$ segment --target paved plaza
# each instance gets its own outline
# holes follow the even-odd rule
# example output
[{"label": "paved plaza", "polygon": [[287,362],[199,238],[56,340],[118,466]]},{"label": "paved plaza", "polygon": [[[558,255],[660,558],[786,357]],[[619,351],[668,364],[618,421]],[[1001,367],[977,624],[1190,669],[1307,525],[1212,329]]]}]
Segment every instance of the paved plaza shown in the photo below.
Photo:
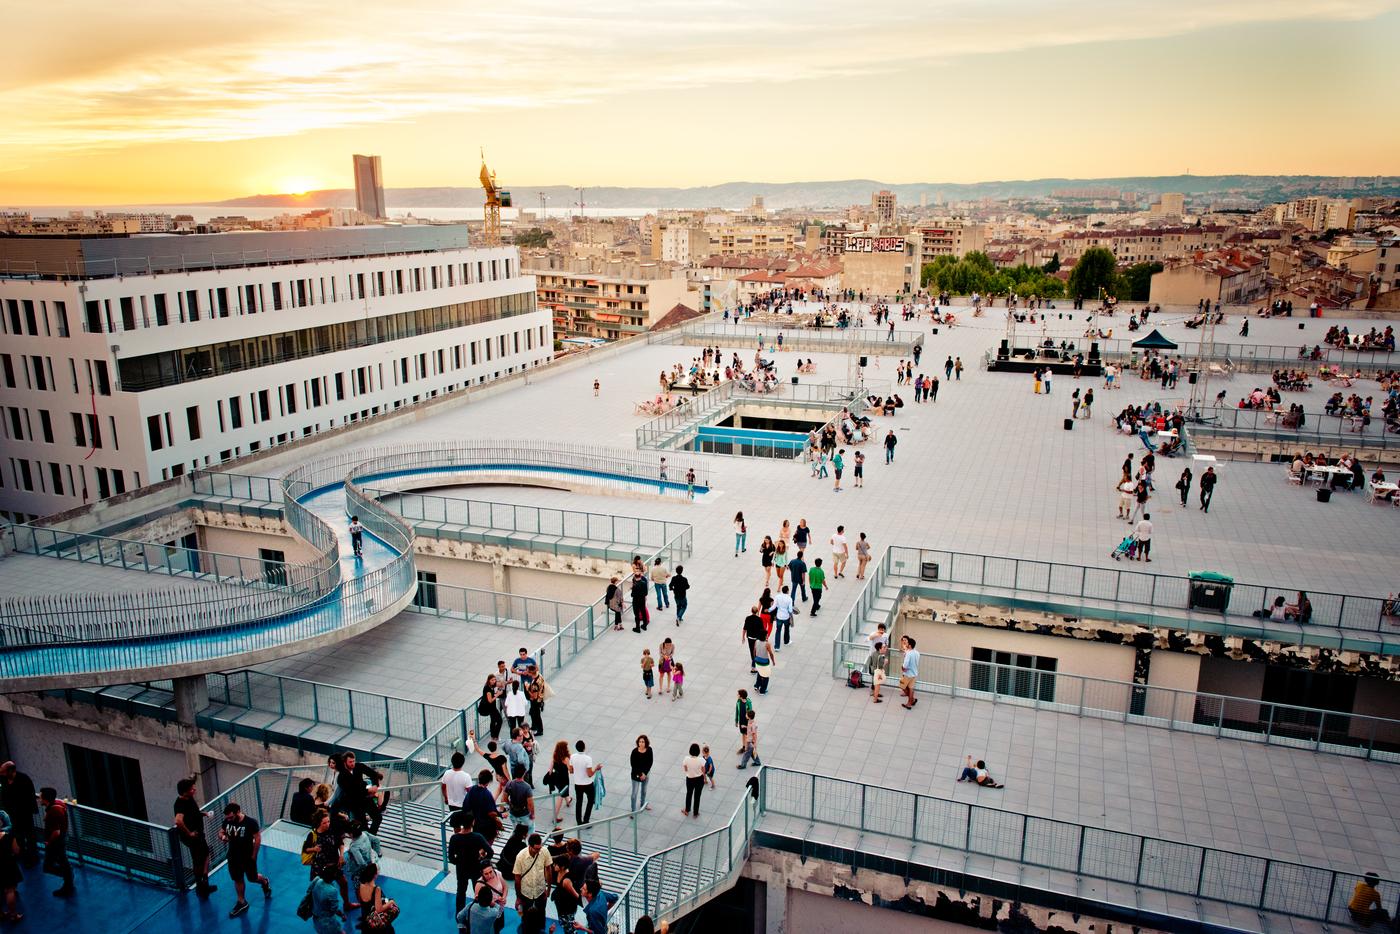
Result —
[{"label": "paved plaza", "polygon": [[[825,543],[839,522],[851,537],[866,531],[876,552],[891,544],[1109,566],[1108,550],[1124,535],[1113,488],[1126,453],[1142,454],[1140,442],[1109,430],[1109,414],[1128,404],[1185,396],[1129,375],[1122,391],[1106,392],[1101,379],[1056,378],[1052,396],[1033,395],[1030,376],[986,373],[981,359],[1005,334],[1002,309],[927,338],[920,371],[930,373],[950,355],[963,357],[963,380],[944,381],[936,404],[913,405],[912,386],[897,417],[874,419],[877,439],[892,427],[900,440],[894,465],[886,467],[878,440],[867,443],[867,487],[836,494],[801,463],[710,457],[717,492],[701,503],[511,487],[465,488],[456,495],[692,522],[695,554],[684,563],[692,586],[688,619],[678,629],[670,612],[655,612],[647,635],[608,632],[553,681],[557,695],[545,709],[546,740],[585,738],[609,780],[605,816],[626,809],[627,754],[637,733],[648,733],[658,751],[643,849],[657,849],[724,821],[739,798],[743,775],[735,770],[734,692],[751,686],[739,624],[764,584],[756,545],[786,519],[806,518],[817,543],[807,558],[830,555]],[[792,645],[779,654],[771,692],[757,701],[764,762],[1030,813],[1326,866],[1400,873],[1400,769],[1387,765],[969,700],[928,696],[911,712],[892,702],[877,706],[831,677],[831,641],[862,585],[852,568],[831,585],[820,617],[798,617]],[[1400,511],[1367,505],[1364,494],[1339,494],[1327,505],[1286,482],[1282,466],[1225,461],[1211,514],[1178,507],[1172,486],[1181,461],[1161,459],[1151,511],[1155,527],[1152,571],[1175,575],[1202,569],[1223,571],[1242,581],[1371,596],[1396,590]],[[433,440],[534,439],[634,448],[634,402],[654,395],[657,372],[698,355],[698,346],[644,344],[362,441],[357,446]],[[517,631],[404,614],[378,631],[337,649],[278,663],[278,672],[440,704],[457,705],[474,696],[502,650],[521,641]],[[688,674],[684,699],[643,698],[638,657],[670,635]],[[701,821],[683,819],[680,761],[691,741],[710,743],[719,766],[717,791],[707,791]],[[967,753],[986,758],[1008,787],[996,792],[953,783]],[[1251,322],[1251,342],[1301,344],[1296,319]],[[1063,431],[1074,387],[1095,388],[1094,417]],[[848,362],[841,356],[802,353],[817,360],[816,382],[845,380]],[[1150,322],[1172,338],[1195,340],[1181,313],[1164,313]],[[731,521],[739,509],[749,520],[749,552],[734,558]],[[1057,340],[1082,334],[1083,312],[1048,331]],[[1241,395],[1269,377],[1241,374],[1225,385]],[[895,358],[867,369],[872,380],[893,380]],[[1309,345],[1336,319],[1306,322]],[[1237,316],[1220,327],[1216,340],[1237,339]],[[721,349],[752,359],[754,345],[732,342]],[[786,382],[797,354],[783,353],[778,368]]]}]

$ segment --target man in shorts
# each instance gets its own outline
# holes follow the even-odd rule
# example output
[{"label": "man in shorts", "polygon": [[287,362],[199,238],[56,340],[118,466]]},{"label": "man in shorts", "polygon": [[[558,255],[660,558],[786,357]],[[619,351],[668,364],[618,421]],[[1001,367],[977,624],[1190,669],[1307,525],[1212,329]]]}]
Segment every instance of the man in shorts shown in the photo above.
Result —
[{"label": "man in shorts", "polygon": [[262,887],[265,900],[271,898],[271,885],[267,877],[259,874],[257,864],[257,854],[261,844],[260,827],[256,820],[243,814],[239,803],[231,802],[224,809],[224,821],[218,837],[228,845],[228,869],[238,899],[228,915],[232,919],[246,912],[250,908],[245,896],[245,881],[254,882]]},{"label": "man in shorts", "polygon": [[905,695],[904,709],[912,709],[919,701],[915,695],[915,687],[918,671],[920,654],[917,652],[915,639],[906,635],[901,637],[901,647],[903,654],[901,664],[901,673],[899,681],[899,689]]},{"label": "man in shorts", "polygon": [[849,547],[847,539],[844,533],[844,525],[839,525],[836,531],[831,537],[830,542],[833,558],[833,578],[844,578],[844,570],[849,558]]}]

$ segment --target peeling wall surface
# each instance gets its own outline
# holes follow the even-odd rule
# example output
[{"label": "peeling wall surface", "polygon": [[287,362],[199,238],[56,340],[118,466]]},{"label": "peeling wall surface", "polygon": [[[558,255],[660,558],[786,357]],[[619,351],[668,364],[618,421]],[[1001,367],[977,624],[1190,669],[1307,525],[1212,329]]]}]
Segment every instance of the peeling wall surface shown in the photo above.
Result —
[{"label": "peeling wall surface", "polygon": [[1088,934],[1153,934],[1157,929],[987,896],[868,870],[854,871],[848,866],[814,858],[802,861],[798,855],[755,846],[742,874],[767,885],[766,934],[799,934],[818,930],[842,934],[878,930],[892,933],[991,930],[1029,934],[1033,932]]}]

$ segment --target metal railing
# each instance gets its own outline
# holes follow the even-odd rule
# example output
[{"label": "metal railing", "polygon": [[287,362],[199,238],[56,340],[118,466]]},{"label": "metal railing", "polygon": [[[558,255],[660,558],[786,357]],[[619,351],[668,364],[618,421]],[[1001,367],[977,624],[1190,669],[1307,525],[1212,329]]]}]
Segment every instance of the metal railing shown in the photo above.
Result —
[{"label": "metal railing", "polygon": [[203,635],[303,610],[320,597],[287,592],[277,588],[218,584],[205,588],[132,592],[117,591],[56,594],[0,599],[0,648],[79,645]]},{"label": "metal railing", "polygon": [[[675,920],[705,901],[713,893],[726,890],[733,885],[747,858],[754,831],[760,819],[760,801],[746,791],[728,821],[722,826],[647,856],[640,867],[620,890],[610,917],[621,922],[621,929],[631,931],[643,915],[649,915],[653,921]],[[761,783],[768,767],[761,767],[754,775]]]},{"label": "metal railing", "polygon": [[540,630],[557,633],[588,608],[582,605],[489,590],[419,581],[417,593],[406,611],[426,615],[521,629],[528,631]]},{"label": "metal railing", "polygon": [[1188,422],[1187,429],[1198,442],[1203,438],[1212,452],[1241,449],[1255,456],[1262,453],[1260,444],[1283,446],[1282,455],[1301,454],[1313,447],[1354,449],[1369,448],[1400,449],[1400,435],[1388,430],[1385,417],[1378,411],[1366,425],[1360,418],[1306,413],[1301,427],[1290,423],[1287,412],[1227,407],[1205,407],[1200,412],[1201,420]]},{"label": "metal railing", "polygon": [[[1096,678],[920,652],[916,689],[931,694],[986,700],[1007,705],[1216,736],[1400,764],[1400,719],[1370,716],[1204,692]],[[840,676],[851,668],[863,669],[871,651],[870,642],[836,642],[836,657]],[[898,625],[889,631],[891,639],[897,640],[905,627]]]},{"label": "metal railing", "polygon": [[686,403],[651,419],[639,426],[635,431],[638,448],[653,449],[682,447],[694,438],[696,430],[704,424],[712,424],[721,420],[742,404],[793,404],[838,410],[851,404],[860,392],[870,387],[840,383],[809,383],[773,382],[767,391],[746,388],[743,382],[731,380],[693,398],[682,396]]},{"label": "metal railing", "polygon": [[825,327],[815,328],[798,324],[787,328],[751,324],[743,320],[731,321],[708,321],[702,324],[691,324],[667,333],[674,336],[673,342],[719,342],[732,344],[737,341],[756,346],[761,337],[765,348],[777,346],[777,335],[782,333],[784,350],[810,350],[814,352],[851,353],[861,352],[909,354],[914,345],[924,343],[925,334],[921,331],[895,330],[892,335],[887,330]]},{"label": "metal railing", "polygon": [[466,499],[366,488],[365,493],[379,498],[386,508],[411,521],[420,534],[461,541],[481,541],[484,536],[464,530],[483,529],[528,537],[521,545],[533,551],[628,559],[639,551],[659,552],[667,549],[672,560],[682,559],[690,554],[694,531],[688,523],[470,499]]},{"label": "metal railing", "polygon": [[640,483],[647,486],[656,485],[661,493],[685,492],[685,471],[693,469],[696,475],[696,489],[702,491],[710,487],[710,467],[702,458],[667,457],[667,480],[660,480],[660,459],[626,449],[549,442],[499,441],[427,445],[421,444],[398,445],[362,453],[355,474],[356,483],[381,484],[392,479],[441,474],[444,478],[479,471],[535,473],[539,472],[586,476],[597,481],[630,489]]},{"label": "metal railing", "polygon": [[[1392,368],[1393,355],[1383,350],[1361,350],[1337,347],[1323,343],[1319,338],[1318,329],[1314,327],[1296,344],[1276,345],[1229,342],[1227,338],[1219,337],[1213,342],[1177,341],[1178,348],[1170,352],[1171,356],[1191,360],[1196,358],[1204,346],[1207,362],[1227,361],[1235,365],[1269,373],[1274,368],[1310,368],[1320,365],[1327,365],[1349,371],[1360,369],[1364,372]],[[1136,355],[1140,360],[1144,351],[1132,347],[1134,338],[1116,339],[1099,341],[1102,352],[1127,359]],[[1305,345],[1310,355],[1314,346],[1319,347],[1321,354],[1319,360],[1299,355],[1299,349]]]},{"label": "metal railing", "polygon": [[[118,873],[128,879],[180,890],[188,887],[193,878],[175,829],[69,801],[67,805],[68,823],[67,854],[81,867],[93,867]],[[35,838],[42,843],[46,840],[42,812],[35,812],[31,819],[35,822]]]},{"label": "metal railing", "polygon": [[[1400,651],[1400,618],[1392,601],[1383,598],[1307,590],[1314,611],[1310,623],[1303,625],[1272,623],[1253,614],[1268,610],[1278,595],[1292,601],[1300,588],[1235,582],[1231,586],[1225,610],[1193,608],[1191,578],[1109,567],[1092,567],[1036,560],[894,546],[881,558],[882,571],[919,579],[924,563],[937,564],[937,580],[919,580],[918,590],[956,593],[959,599],[992,604],[1014,596],[1020,604],[1026,598],[1060,607],[1065,601],[1045,601],[1045,597],[1063,597],[1081,601],[1073,606],[1085,616],[1128,619],[1144,625],[1284,641],[1293,640],[1315,645],[1351,648],[1356,646],[1343,640],[1351,633],[1381,633],[1382,639],[1364,643],[1364,647],[1381,652]],[[981,587],[1006,593],[958,591],[959,585]],[[871,577],[866,590],[876,590],[878,577]],[[855,629],[845,641],[854,641]]]},{"label": "metal railing", "polygon": [[38,526],[17,525],[12,527],[13,551],[22,554],[52,557],[132,571],[196,580],[274,587],[296,592],[322,594],[327,591],[325,570],[315,564],[293,564],[210,551]]},{"label": "metal railing", "polygon": [[[1100,880],[1319,921],[1353,924],[1346,905],[1361,874],[1041,817],[857,782],[767,766],[761,783],[763,812],[859,831],[1068,874]],[[1385,905],[1400,899],[1400,882],[1385,879],[1378,887]],[[1042,885],[1054,892],[1054,877]]]}]

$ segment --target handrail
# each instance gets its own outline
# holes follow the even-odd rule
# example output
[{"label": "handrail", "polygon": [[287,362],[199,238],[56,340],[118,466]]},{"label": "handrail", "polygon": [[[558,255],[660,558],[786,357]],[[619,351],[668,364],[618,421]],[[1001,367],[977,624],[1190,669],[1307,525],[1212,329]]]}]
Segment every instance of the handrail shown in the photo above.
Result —
[{"label": "handrail", "polygon": [[[806,772],[766,766],[761,781],[762,812],[888,836],[897,839],[1130,886],[1314,920],[1352,924],[1346,903],[1363,872],[1333,869],[1106,828],[1087,825]],[[1380,885],[1385,903],[1393,903],[1400,890],[1400,880],[1385,880]]]},{"label": "handrail", "polygon": [[421,531],[444,524],[486,528],[535,535],[598,541],[644,547],[656,542],[665,542],[692,528],[690,523],[587,511],[572,510],[389,490],[366,487],[366,494],[393,498],[386,506],[404,518],[424,526],[414,525]]},{"label": "handrail", "polygon": [[[1082,716],[1104,717],[1176,731],[1210,733],[1218,737],[1246,740],[1262,735],[1264,741],[1292,747],[1308,746],[1315,751],[1400,763],[1400,719],[1272,702],[1262,699],[1219,694],[1034,669],[920,652],[916,689],[929,693],[978,699]],[[868,642],[836,641],[840,667],[863,666],[872,648]]]},{"label": "handrail", "polygon": [[[621,889],[610,913],[611,918],[620,919],[624,930],[632,930],[642,915],[649,915],[653,921],[674,920],[708,893],[729,885],[741,869],[759,818],[759,802],[746,790],[727,823],[721,826],[699,834],[649,855]],[[762,787],[765,766],[760,766],[754,774]]]},{"label": "handrail", "polygon": [[388,446],[363,452],[355,470],[357,480],[369,483],[405,476],[440,472],[450,476],[454,471],[498,467],[505,471],[522,468],[529,470],[552,469],[633,483],[640,481],[666,488],[684,490],[684,474],[689,468],[695,470],[697,491],[707,489],[711,483],[709,463],[699,458],[684,457],[668,458],[668,479],[662,484],[659,474],[659,460],[628,449],[554,442],[510,441],[477,442],[465,441],[450,443],[408,443]]},{"label": "handrail", "polygon": [[[75,800],[67,800],[68,824],[67,850],[81,866],[92,866],[121,873],[129,880],[146,882],[181,891],[187,887],[191,877],[189,868],[183,862],[183,849],[177,842],[177,832],[173,826],[165,826],[85,805]],[[36,839],[45,841],[42,812],[34,811],[30,816],[14,815],[15,819],[33,820]]]},{"label": "handrail", "polygon": [[[1291,633],[1253,616],[1253,611],[1268,608],[1276,595],[1291,598],[1300,588],[1236,582],[1230,585],[1232,606],[1249,608],[1243,612],[1204,610],[1190,606],[1191,578],[1134,570],[1076,565],[1032,559],[983,555],[908,546],[891,546],[882,560],[901,568],[900,576],[917,577],[925,560],[939,564],[939,579],[920,582],[919,587],[937,591],[950,591],[965,585],[1130,605],[1134,615],[1150,617],[1153,625],[1164,625],[1190,632],[1202,628],[1184,613],[1211,614],[1237,632],[1240,624],[1228,620],[1240,619],[1256,639],[1287,640]],[[1300,628],[1307,644],[1340,645],[1346,633],[1370,632],[1400,635],[1400,616],[1394,616],[1392,602],[1384,598],[1307,590],[1314,611],[1311,622]],[[1389,643],[1382,639],[1375,648],[1386,652]],[[1336,637],[1328,643],[1318,640],[1330,632]]]}]

